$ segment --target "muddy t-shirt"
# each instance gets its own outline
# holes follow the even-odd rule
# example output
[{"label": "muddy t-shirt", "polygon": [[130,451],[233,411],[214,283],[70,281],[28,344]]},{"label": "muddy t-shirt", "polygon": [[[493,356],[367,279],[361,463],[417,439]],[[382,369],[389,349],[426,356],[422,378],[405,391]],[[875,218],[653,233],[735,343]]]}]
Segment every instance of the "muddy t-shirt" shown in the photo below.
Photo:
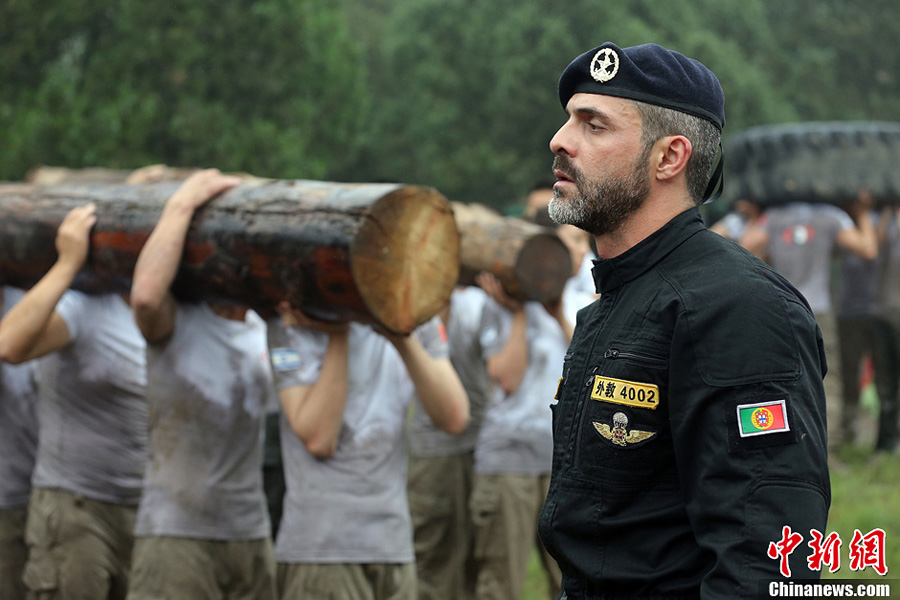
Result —
[{"label": "muddy t-shirt", "polygon": [[217,316],[206,303],[178,305],[173,335],[161,344],[149,344],[147,352],[150,437],[150,455],[135,533],[139,536],[168,536],[223,540],[257,539],[270,535],[270,525],[262,480],[262,457],[263,427],[267,404],[275,393],[267,360],[265,322],[255,313],[249,310],[243,322]]},{"label": "muddy t-shirt", "polygon": [[[283,516],[276,543],[276,560],[285,563],[408,563],[414,560],[411,523],[406,493],[406,473],[407,459],[402,432],[407,409],[414,396],[414,387],[400,356],[392,344],[368,326],[351,323],[349,337],[349,381],[345,411],[335,454],[326,460],[313,458],[282,415],[281,434],[287,488]],[[313,385],[318,378],[329,337],[321,332],[282,326],[279,320],[269,321],[269,349],[277,389]],[[431,356],[446,358],[448,352],[445,334],[439,319],[434,318],[413,332]]]},{"label": "muddy t-shirt", "polygon": [[439,429],[431,420],[420,403],[416,402],[409,426],[410,455],[422,457],[449,456],[470,451],[474,449],[484,411],[493,391],[493,384],[488,374],[486,360],[504,348],[508,333],[503,327],[509,320],[503,318],[504,309],[491,299],[480,287],[469,287],[453,291],[450,302],[449,318],[446,327],[451,361],[466,391],[470,406],[470,423],[460,435],[452,435]]},{"label": "muddy t-shirt", "polygon": [[847,213],[836,206],[825,204],[792,203],[766,210],[762,223],[769,237],[768,255],[771,266],[798,289],[808,302],[814,314],[827,314],[832,312],[830,282],[831,258],[838,234],[843,230],[854,228],[854,223]]},{"label": "muddy t-shirt", "polygon": [[900,225],[896,216],[892,210],[887,225],[887,239],[878,256],[878,274],[876,298],[876,314],[887,320],[900,331]]},{"label": "muddy t-shirt", "polygon": [[[18,365],[0,363],[0,509],[14,508],[26,505],[30,496],[32,475],[38,439],[36,373],[37,362],[31,361]],[[2,314],[5,315],[24,294],[22,290],[7,286],[2,286]]]},{"label": "muddy t-shirt", "polygon": [[33,484],[37,487],[65,489],[99,501],[137,505],[141,494],[143,473],[147,458],[147,425],[145,343],[134,321],[131,309],[118,294],[90,295],[70,290],[64,294],[55,310],[67,324],[71,342],[65,348],[39,359],[39,441]]},{"label": "muddy t-shirt", "polygon": [[[528,363],[522,380],[516,392],[507,395],[495,385],[494,395],[485,412],[475,451],[475,472],[482,474],[504,474],[537,475],[550,473],[553,449],[551,406],[557,389],[566,351],[569,344],[560,325],[539,302],[525,302]],[[563,305],[566,318],[574,325],[577,311],[594,300],[594,295],[580,287],[578,278],[574,277],[568,282],[563,295]],[[512,319],[508,311],[503,318]]]}]

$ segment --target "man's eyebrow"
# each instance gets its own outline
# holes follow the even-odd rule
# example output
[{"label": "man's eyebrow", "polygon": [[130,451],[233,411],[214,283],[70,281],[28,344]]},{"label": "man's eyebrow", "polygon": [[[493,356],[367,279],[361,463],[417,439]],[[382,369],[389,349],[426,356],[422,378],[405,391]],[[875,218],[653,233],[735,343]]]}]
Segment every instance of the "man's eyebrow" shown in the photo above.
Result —
[{"label": "man's eyebrow", "polygon": [[591,107],[576,107],[573,112],[578,115],[583,117],[585,116],[595,118],[608,125],[612,123],[610,116],[606,113],[598,109]]}]

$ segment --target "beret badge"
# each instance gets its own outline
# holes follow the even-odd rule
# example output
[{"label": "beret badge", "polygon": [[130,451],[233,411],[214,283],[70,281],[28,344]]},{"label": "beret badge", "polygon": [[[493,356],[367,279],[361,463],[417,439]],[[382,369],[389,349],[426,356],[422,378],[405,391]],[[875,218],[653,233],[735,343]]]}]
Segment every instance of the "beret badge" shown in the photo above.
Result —
[{"label": "beret badge", "polygon": [[613,48],[601,48],[595,55],[590,65],[590,73],[593,79],[601,83],[609,82],[617,74],[619,67],[619,57]]}]

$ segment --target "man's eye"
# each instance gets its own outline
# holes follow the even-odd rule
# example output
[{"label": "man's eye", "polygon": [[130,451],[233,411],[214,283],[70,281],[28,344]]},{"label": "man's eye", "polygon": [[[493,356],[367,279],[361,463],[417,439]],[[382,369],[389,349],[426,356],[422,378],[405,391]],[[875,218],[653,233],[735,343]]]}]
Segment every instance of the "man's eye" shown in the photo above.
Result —
[{"label": "man's eye", "polygon": [[603,129],[602,125],[597,124],[589,122],[588,121],[588,126],[591,131],[599,131]]}]

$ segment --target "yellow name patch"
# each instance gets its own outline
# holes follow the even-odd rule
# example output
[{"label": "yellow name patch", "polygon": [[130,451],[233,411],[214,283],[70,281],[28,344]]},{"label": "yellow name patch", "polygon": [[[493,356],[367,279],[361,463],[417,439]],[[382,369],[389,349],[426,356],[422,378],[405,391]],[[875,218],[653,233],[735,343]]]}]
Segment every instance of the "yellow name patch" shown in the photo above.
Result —
[{"label": "yellow name patch", "polygon": [[653,410],[659,406],[659,387],[655,385],[610,378],[597,375],[595,379],[591,394],[591,399]]}]

